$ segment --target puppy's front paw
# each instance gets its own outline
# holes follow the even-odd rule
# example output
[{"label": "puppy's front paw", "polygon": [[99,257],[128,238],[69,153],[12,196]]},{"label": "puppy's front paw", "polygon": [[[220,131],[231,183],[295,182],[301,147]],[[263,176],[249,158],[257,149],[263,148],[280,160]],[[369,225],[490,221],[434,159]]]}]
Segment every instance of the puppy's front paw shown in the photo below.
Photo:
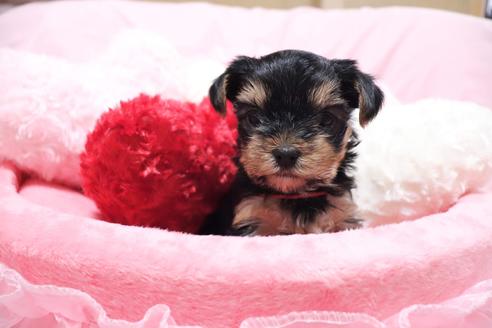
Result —
[{"label": "puppy's front paw", "polygon": [[338,224],[335,230],[335,231],[339,231],[348,230],[358,229],[363,227],[363,220],[354,218],[348,218],[350,219],[346,219]]},{"label": "puppy's front paw", "polygon": [[241,221],[233,225],[232,225],[227,234],[233,236],[255,236],[260,224],[260,220],[255,218],[249,218]]}]

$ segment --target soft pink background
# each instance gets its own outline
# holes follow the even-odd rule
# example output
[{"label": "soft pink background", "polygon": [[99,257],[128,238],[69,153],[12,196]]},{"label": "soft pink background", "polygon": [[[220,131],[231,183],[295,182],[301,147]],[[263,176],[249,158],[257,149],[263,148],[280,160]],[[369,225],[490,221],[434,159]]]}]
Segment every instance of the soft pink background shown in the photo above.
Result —
[{"label": "soft pink background", "polygon": [[415,100],[430,96],[472,101],[492,108],[492,98],[490,87],[492,68],[490,56],[492,49],[492,21],[459,14],[408,8],[404,10],[400,8],[322,11],[317,9],[301,8],[285,12],[276,10],[227,8],[202,4],[168,4],[104,1],[86,1],[83,6],[80,1],[64,1],[51,4],[34,4],[12,10],[0,18],[0,46],[6,46],[83,61],[89,60],[101,52],[116,32],[129,28],[140,28],[159,33],[167,38],[184,54],[198,54],[227,61],[237,55],[261,55],[278,49],[297,48],[311,51],[333,58],[356,58],[360,63],[362,68],[386,82],[401,100]]},{"label": "soft pink background", "polygon": [[[211,327],[233,327],[248,317],[274,315],[296,311],[318,310],[361,312],[374,317],[372,323],[388,318],[409,305],[420,303],[438,303],[459,295],[475,283],[492,278],[492,220],[483,220],[492,216],[492,193],[488,192],[464,197],[448,212],[397,225],[330,235],[240,239],[189,236],[152,229],[120,226],[93,220],[95,206],[79,193],[31,180],[17,193],[12,183],[15,179],[11,168],[2,168],[1,173],[0,194],[5,202],[0,207],[0,261],[17,270],[30,282],[71,287],[87,292],[101,304],[110,317],[137,321],[152,306],[160,303],[169,305],[175,320],[181,324],[198,324]],[[165,35],[183,54],[197,54],[226,62],[237,54],[258,55],[284,48],[303,48],[329,57],[358,59],[363,70],[371,72],[387,84],[402,101],[409,101],[429,96],[472,101],[492,108],[492,25],[490,21],[456,14],[426,10],[394,8],[373,10],[327,11],[304,8],[284,12],[259,9],[248,10],[196,4],[183,5],[108,1],[66,1],[23,6],[0,16],[0,47],[9,47],[58,56],[80,62],[86,62],[100,53],[115,33],[127,28],[140,28]],[[88,319],[78,313],[70,318]],[[465,323],[469,312],[460,317]]]}]

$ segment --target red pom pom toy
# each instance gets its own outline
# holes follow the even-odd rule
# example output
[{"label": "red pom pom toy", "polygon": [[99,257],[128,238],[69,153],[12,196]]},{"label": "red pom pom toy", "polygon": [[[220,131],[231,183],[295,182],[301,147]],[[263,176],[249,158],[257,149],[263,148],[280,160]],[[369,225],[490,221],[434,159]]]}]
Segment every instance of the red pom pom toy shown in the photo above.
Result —
[{"label": "red pom pom toy", "polygon": [[171,100],[163,100],[158,96],[152,97],[141,95],[130,101],[120,103],[120,107],[104,113],[98,121],[94,131],[88,135],[85,152],[81,156],[81,170],[84,192],[95,201],[105,220],[131,225],[150,226],[191,233],[197,232],[206,215],[212,211],[230,183],[236,169],[232,160],[235,153],[236,122],[229,105],[227,120],[220,117],[213,109],[208,99],[204,99],[199,105]]}]

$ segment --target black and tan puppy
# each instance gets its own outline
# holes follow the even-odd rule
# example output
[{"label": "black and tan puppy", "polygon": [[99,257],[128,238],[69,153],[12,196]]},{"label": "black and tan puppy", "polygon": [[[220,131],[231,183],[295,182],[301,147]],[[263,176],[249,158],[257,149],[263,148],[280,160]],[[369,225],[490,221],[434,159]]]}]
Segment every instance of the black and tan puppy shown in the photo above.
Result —
[{"label": "black and tan puppy", "polygon": [[210,89],[210,98],[216,110],[221,113],[225,113],[226,100],[231,100],[238,118],[238,175],[219,209],[208,218],[202,229],[202,234],[251,235],[266,235],[331,232],[358,227],[360,223],[350,194],[355,182],[349,172],[355,156],[353,149],[357,143],[357,137],[351,127],[351,113],[355,108],[359,108],[360,125],[364,126],[377,115],[383,101],[383,93],[374,83],[372,77],[359,71],[354,60],[331,60],[305,51],[285,50],[259,58],[240,57],[233,61],[223,74],[215,80]]}]

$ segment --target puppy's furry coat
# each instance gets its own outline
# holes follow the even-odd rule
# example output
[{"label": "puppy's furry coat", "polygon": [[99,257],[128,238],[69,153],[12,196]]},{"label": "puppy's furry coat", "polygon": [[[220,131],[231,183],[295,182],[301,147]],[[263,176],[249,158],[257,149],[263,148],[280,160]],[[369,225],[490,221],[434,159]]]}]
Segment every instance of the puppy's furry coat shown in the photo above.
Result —
[{"label": "puppy's furry coat", "polygon": [[362,127],[377,115],[383,101],[383,93],[374,83],[372,77],[359,71],[354,60],[331,60],[305,51],[287,50],[277,52],[260,58],[240,57],[233,61],[223,74],[216,79],[210,89],[210,98],[216,110],[221,113],[225,112],[226,100],[232,101],[238,118],[238,174],[229,193],[216,213],[210,216],[202,229],[202,233],[242,235],[265,235],[331,232],[360,226],[351,196],[354,181],[348,172],[355,157],[353,150],[357,143],[357,137],[351,126],[350,119],[353,109],[360,107],[359,119]]}]

